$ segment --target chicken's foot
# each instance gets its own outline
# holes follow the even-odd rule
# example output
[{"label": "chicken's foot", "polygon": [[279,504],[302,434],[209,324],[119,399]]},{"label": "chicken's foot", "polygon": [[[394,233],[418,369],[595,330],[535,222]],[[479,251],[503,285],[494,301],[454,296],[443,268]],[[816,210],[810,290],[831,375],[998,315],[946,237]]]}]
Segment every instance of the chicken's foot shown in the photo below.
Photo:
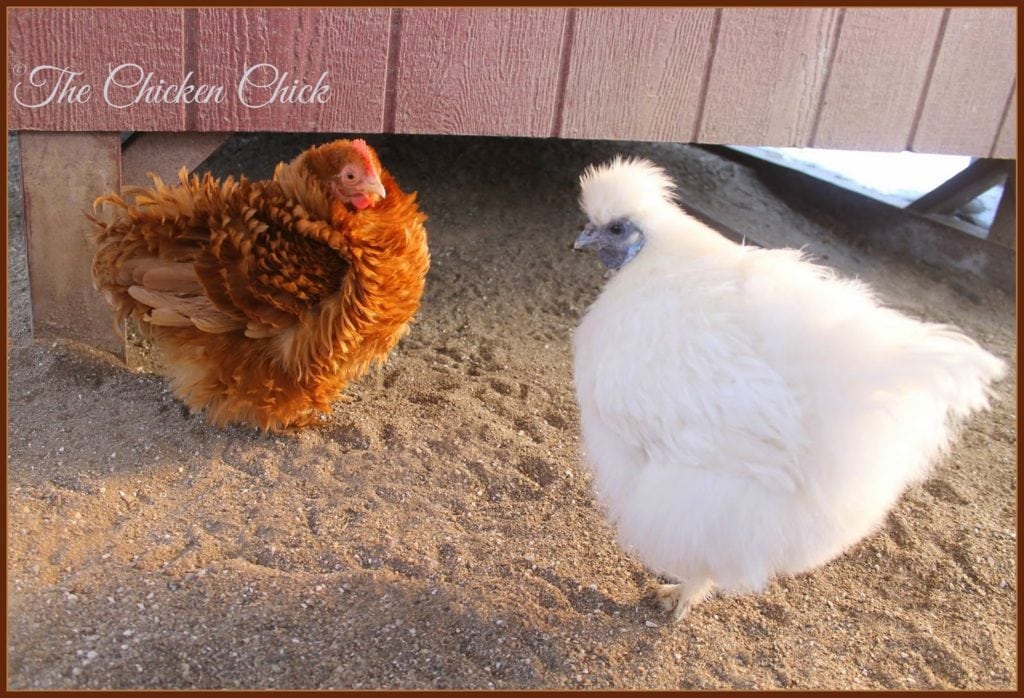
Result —
[{"label": "chicken's foot", "polygon": [[656,594],[661,606],[667,611],[671,612],[671,622],[678,622],[684,618],[694,606],[704,600],[713,587],[711,580],[702,580],[696,583],[688,582],[683,582],[675,584],[662,584],[657,587]]}]

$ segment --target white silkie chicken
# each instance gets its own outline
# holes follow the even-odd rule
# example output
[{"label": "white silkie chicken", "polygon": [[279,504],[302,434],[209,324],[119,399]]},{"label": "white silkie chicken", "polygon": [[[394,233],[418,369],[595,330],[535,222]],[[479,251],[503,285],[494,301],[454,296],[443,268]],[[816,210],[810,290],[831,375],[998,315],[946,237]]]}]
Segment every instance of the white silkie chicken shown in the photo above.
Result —
[{"label": "white silkie chicken", "polygon": [[1004,374],[1004,363],[950,327],[920,322],[880,305],[863,283],[837,279],[832,270],[807,262],[799,251],[762,249],[736,244],[683,212],[674,202],[673,184],[662,170],[645,160],[619,160],[586,170],[581,177],[581,206],[590,220],[575,242],[576,249],[594,249],[604,266],[617,270],[583,318],[573,337],[575,387],[580,410],[584,452],[594,474],[595,493],[616,526],[620,542],[651,569],[679,581],[657,589],[662,604],[677,621],[714,588],[733,593],[760,591],[773,576],[796,574],[824,564],[879,527],[891,507],[909,485],[927,478],[931,465],[950,446],[958,420],[988,405],[989,384]]}]

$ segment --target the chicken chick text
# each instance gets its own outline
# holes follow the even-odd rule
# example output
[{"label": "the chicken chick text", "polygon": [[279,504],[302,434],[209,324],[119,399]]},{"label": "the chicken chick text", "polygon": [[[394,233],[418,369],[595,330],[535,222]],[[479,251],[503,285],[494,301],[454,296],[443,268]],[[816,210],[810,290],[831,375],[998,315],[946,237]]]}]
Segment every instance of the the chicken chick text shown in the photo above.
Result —
[{"label": "the chicken chick text", "polygon": [[[196,82],[194,71],[189,71],[180,82],[167,81],[135,63],[124,63],[110,69],[100,91],[104,103],[114,109],[126,109],[138,104],[196,104],[225,103],[229,93],[225,86]],[[235,98],[246,108],[257,109],[276,104],[325,104],[330,98],[331,87],[327,83],[328,71],[323,71],[314,83],[297,78],[269,63],[261,63],[246,68],[234,89]],[[83,104],[91,101],[94,95],[94,85],[86,81],[85,72],[53,65],[39,65],[30,70],[26,79],[18,81],[13,88],[13,98],[19,106],[35,109],[58,104]],[[12,68],[16,78],[26,72],[25,66],[17,65]]]}]

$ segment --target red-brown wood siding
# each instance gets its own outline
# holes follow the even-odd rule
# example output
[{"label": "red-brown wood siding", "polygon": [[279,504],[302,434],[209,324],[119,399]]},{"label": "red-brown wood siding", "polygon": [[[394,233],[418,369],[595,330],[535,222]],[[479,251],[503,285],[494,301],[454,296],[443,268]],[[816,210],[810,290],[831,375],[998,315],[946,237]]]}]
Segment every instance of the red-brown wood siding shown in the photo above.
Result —
[{"label": "red-brown wood siding", "polygon": [[[8,111],[10,128],[55,131],[184,130],[184,111],[181,105],[139,104],[120,109],[121,104],[130,104],[134,92],[111,85],[108,94],[112,107],[103,98],[104,85],[112,68],[125,64],[142,64],[156,74],[179,78],[183,75],[183,53],[184,33],[181,10],[171,9],[64,9],[8,9]],[[65,69],[80,73],[68,86],[89,85],[91,93],[85,101],[73,103],[58,100],[59,94],[49,103],[44,105],[59,80],[57,71]],[[117,82],[130,84],[141,77],[135,69],[126,69],[117,73]],[[42,69],[32,77],[34,69],[51,65],[54,69]],[[44,104],[35,108],[20,106],[17,101],[29,105]]]},{"label": "red-brown wood siding", "polygon": [[[12,130],[285,131],[426,133],[655,140],[959,153],[983,157],[1016,157],[1016,10],[1007,8],[804,8],[566,9],[562,8],[366,9],[39,9],[8,10],[8,111]],[[101,92],[110,66],[136,62],[165,82],[179,82],[192,70],[193,82],[222,86],[227,94],[221,104],[144,104],[121,110],[104,104]],[[268,62],[287,75],[284,86],[314,84],[325,70],[331,94],[324,104],[273,104],[251,109],[238,102],[237,86],[247,67]],[[29,71],[39,65],[73,68],[94,91],[89,102],[25,107],[41,99],[47,88],[29,85]],[[271,71],[264,68],[253,80],[265,80]]]},{"label": "red-brown wood siding", "polygon": [[[917,130],[912,144],[915,150],[973,155],[989,155],[997,141],[1008,96],[1016,81],[1016,9],[952,8],[949,14]],[[992,152],[993,156],[1012,157],[1008,154]]]},{"label": "red-brown wood siding", "polygon": [[409,133],[550,136],[555,113],[555,102],[566,9],[524,9],[407,9],[402,11],[395,98],[395,131]]},{"label": "red-brown wood siding", "polygon": [[861,8],[844,10],[839,39],[820,108],[818,123],[811,145],[828,148],[858,148],[861,143],[869,142],[878,150],[901,150],[905,148],[913,131],[921,90],[925,84],[942,21],[943,9]]},{"label": "red-brown wood siding", "polygon": [[723,10],[709,78],[706,102],[697,140],[701,142],[759,145],[767,143],[793,145],[810,143],[814,119],[824,86],[840,11],[835,9],[798,9],[794,8],[742,9],[731,8]]},{"label": "red-brown wood siding", "polygon": [[[321,131],[328,125],[345,124],[345,130],[375,132],[383,129],[384,91],[387,66],[390,9],[358,9],[339,11],[324,9],[201,9],[195,14],[196,50],[196,73],[209,83],[229,86],[231,94],[222,104],[192,105],[195,114],[194,129],[204,131]],[[324,71],[330,90],[325,103],[284,102],[296,79],[314,87]],[[238,99],[239,85],[247,70],[251,70],[244,90],[247,106]],[[284,88],[274,99],[276,85]]]},{"label": "red-brown wood siding", "polygon": [[573,39],[561,132],[561,136],[576,138],[643,139],[687,142],[694,139],[701,96],[712,46],[712,35],[716,10],[703,8],[681,9],[656,12],[640,9],[589,9],[578,10]]}]

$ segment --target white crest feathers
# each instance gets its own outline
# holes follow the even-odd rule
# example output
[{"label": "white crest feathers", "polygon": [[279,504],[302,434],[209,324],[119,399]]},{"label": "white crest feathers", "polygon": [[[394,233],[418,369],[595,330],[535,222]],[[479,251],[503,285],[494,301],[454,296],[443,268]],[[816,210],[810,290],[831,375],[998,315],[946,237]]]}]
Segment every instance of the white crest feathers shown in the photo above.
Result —
[{"label": "white crest feathers", "polygon": [[580,205],[590,220],[599,226],[621,217],[641,218],[650,211],[669,206],[673,207],[676,197],[674,184],[665,171],[646,159],[617,157],[605,164],[588,166],[580,178],[581,191]]}]

